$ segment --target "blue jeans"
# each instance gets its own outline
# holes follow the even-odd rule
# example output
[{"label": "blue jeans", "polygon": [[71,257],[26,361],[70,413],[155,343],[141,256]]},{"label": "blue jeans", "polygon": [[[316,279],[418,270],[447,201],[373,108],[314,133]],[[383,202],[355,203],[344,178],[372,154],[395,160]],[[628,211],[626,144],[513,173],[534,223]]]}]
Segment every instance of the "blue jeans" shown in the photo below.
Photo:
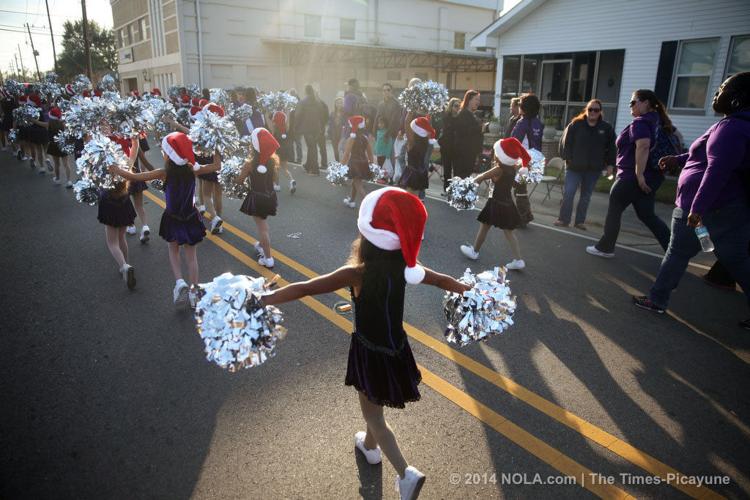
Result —
[{"label": "blue jeans", "polygon": [[[714,253],[742,288],[750,305],[750,255],[748,255],[748,245],[750,241],[750,204],[744,200],[736,200],[721,208],[703,216],[702,220],[715,246]],[[650,300],[659,307],[666,308],[672,291],[676,288],[691,258],[702,250],[694,229],[687,225],[688,211],[676,207],[673,212],[672,225],[672,233],[668,248],[660,267],[656,280],[649,293]]]},{"label": "blue jeans", "polygon": [[566,224],[570,224],[574,199],[579,186],[581,187],[581,191],[578,204],[576,210],[575,224],[582,224],[585,222],[588,206],[595,186],[601,174],[601,171],[587,171],[579,172],[567,170],[565,174],[565,181],[563,197],[558,219]]}]

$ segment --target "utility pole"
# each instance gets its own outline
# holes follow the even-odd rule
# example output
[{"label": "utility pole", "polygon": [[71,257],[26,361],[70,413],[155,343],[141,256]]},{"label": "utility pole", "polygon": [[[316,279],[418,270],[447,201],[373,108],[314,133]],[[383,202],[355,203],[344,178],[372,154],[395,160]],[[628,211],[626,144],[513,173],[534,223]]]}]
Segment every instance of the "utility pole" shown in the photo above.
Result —
[{"label": "utility pole", "polygon": [[22,55],[20,47],[20,44],[17,45],[18,51],[18,56],[19,54],[21,68],[22,74],[22,79],[25,80],[26,80],[26,76],[25,69],[23,62]]},{"label": "utility pole", "polygon": [[34,58],[36,70],[38,80],[41,81],[41,75],[39,69],[37,57],[38,53],[35,49],[32,36],[31,37],[30,28],[27,22],[26,24],[27,29],[27,33],[28,32],[32,48],[32,51]]},{"label": "utility pole", "polygon": [[86,9],[86,5],[85,0],[81,0],[82,10],[83,33],[84,43],[84,48],[86,63],[86,72],[90,81],[92,77],[91,70],[91,62],[89,46],[88,33],[88,27]]},{"label": "utility pole", "polygon": [[52,25],[49,11],[48,0],[45,0],[45,4],[48,18],[48,23],[49,23],[52,46],[54,65],[54,70],[57,74],[58,71],[55,45]]}]

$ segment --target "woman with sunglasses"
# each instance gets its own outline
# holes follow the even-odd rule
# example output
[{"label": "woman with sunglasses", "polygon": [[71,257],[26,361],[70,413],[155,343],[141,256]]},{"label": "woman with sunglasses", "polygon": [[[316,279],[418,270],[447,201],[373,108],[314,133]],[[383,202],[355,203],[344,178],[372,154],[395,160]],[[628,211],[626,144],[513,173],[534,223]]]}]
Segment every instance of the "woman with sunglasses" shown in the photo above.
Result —
[{"label": "woman with sunglasses", "polygon": [[588,207],[595,185],[605,167],[611,174],[616,157],[615,134],[612,126],[603,119],[602,105],[599,99],[591,99],[581,113],[574,118],[566,128],[560,144],[560,155],[566,162],[564,193],[558,219],[554,222],[555,226],[566,227],[570,225],[575,195],[580,186],[581,191],[576,211],[575,227],[582,230],[586,229],[584,224]]},{"label": "woman with sunglasses", "polygon": [[674,128],[663,104],[652,90],[639,89],[632,94],[630,105],[631,115],[635,118],[619,135],[616,140],[617,152],[617,171],[616,180],[610,191],[609,204],[605,221],[604,234],[596,244],[585,248],[588,254],[605,258],[613,258],[615,245],[619,234],[622,214],[628,206],[632,204],[637,216],[652,232],[665,252],[670,238],[670,229],[655,213],[655,193],[663,182],[664,176],[658,166],[649,166],[649,153],[656,140],[657,128],[661,128],[660,133],[673,134]]}]

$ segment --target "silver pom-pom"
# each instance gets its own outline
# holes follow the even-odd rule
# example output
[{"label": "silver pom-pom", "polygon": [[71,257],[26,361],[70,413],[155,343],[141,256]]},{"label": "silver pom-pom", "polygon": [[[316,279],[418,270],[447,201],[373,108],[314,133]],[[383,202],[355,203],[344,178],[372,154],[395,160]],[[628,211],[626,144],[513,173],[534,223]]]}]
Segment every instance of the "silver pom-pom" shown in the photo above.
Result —
[{"label": "silver pom-pom", "polygon": [[180,101],[181,93],[180,91],[181,87],[172,85],[174,86],[170,86],[167,90],[167,96],[172,100]]},{"label": "silver pom-pom", "polygon": [[210,102],[212,102],[226,109],[231,103],[230,97],[226,90],[219,88],[210,88],[209,91]]},{"label": "silver pom-pom", "polygon": [[247,179],[242,185],[236,182],[238,176],[245,162],[246,157],[232,156],[223,160],[220,170],[218,172],[218,179],[224,194],[228,197],[241,200],[245,199],[249,191],[247,184]]},{"label": "silver pom-pom", "polygon": [[169,122],[177,119],[177,113],[172,103],[158,98],[152,98],[145,101],[151,112],[153,119],[152,126],[155,134],[159,140],[172,131]]},{"label": "silver pom-pom", "polygon": [[432,114],[439,112],[444,111],[449,98],[448,90],[445,86],[437,82],[431,81],[423,81],[406,88],[402,91],[398,98],[399,102],[403,105],[406,110],[413,113]]},{"label": "silver pom-pom", "polygon": [[121,147],[105,136],[97,134],[92,137],[90,141],[86,143],[80,157],[76,162],[78,176],[82,179],[87,179],[91,181],[95,187],[106,190],[114,188],[120,179],[109,173],[108,169],[110,165],[117,165],[124,169],[128,169],[128,160],[125,156]]},{"label": "silver pom-pom", "polygon": [[189,96],[192,98],[198,97],[198,98],[202,97],[202,94],[201,89],[198,84],[192,83],[190,84],[189,84],[185,87]]},{"label": "silver pom-pom", "polygon": [[82,138],[87,134],[92,134],[98,132],[102,122],[109,117],[109,111],[107,101],[103,99],[92,99],[76,96],[70,102],[66,110],[64,110],[63,118],[67,132],[77,138]]},{"label": "silver pom-pom", "polygon": [[195,115],[195,120],[191,126],[188,136],[193,143],[194,152],[202,156],[212,156],[216,150],[223,156],[230,156],[237,149],[239,140],[239,135],[234,124],[229,118],[220,116],[214,113],[199,113]]},{"label": "silver pom-pom", "polygon": [[263,111],[267,113],[272,113],[276,111],[283,111],[287,113],[296,108],[298,102],[297,98],[287,92],[269,92],[261,96],[258,101]]},{"label": "silver pom-pom", "polygon": [[10,143],[15,144],[18,142],[18,129],[14,128],[13,128],[9,130],[8,135],[8,139]]},{"label": "silver pom-pom", "polygon": [[107,74],[103,76],[101,81],[99,85],[99,88],[104,91],[109,91],[114,92],[118,91],[117,82],[115,78],[111,74]]},{"label": "silver pom-pom", "polygon": [[99,196],[98,194],[98,190],[94,184],[90,179],[81,179],[76,182],[73,187],[76,199],[78,202],[90,205],[95,205],[98,201]]},{"label": "silver pom-pom", "polygon": [[454,177],[449,180],[447,191],[449,201],[449,205],[458,210],[473,210],[478,199],[478,184],[471,178],[466,178]]},{"label": "silver pom-pom", "polygon": [[7,93],[8,93],[12,96],[20,96],[24,94],[25,89],[24,85],[13,79],[9,79],[5,81],[4,87]]},{"label": "silver pom-pom", "polygon": [[166,186],[164,182],[160,179],[155,179],[150,182],[151,186],[155,189],[163,192],[166,191]]},{"label": "silver pom-pom", "polygon": [[388,173],[385,169],[381,167],[376,163],[369,164],[369,169],[371,173],[373,180],[382,180],[388,178]]},{"label": "silver pom-pom", "polygon": [[494,335],[500,334],[514,324],[512,317],[515,311],[516,303],[515,297],[511,296],[511,291],[505,278],[505,268],[495,268],[491,271],[486,271],[474,276],[468,268],[459,281],[473,287],[462,294],[451,292],[446,293],[443,300],[443,306],[448,324],[445,331],[445,337],[447,342],[461,347],[479,341],[485,340]]},{"label": "silver pom-pom", "polygon": [[54,71],[49,71],[45,74],[44,78],[44,82],[52,83],[57,82],[58,76]]},{"label": "silver pom-pom", "polygon": [[57,100],[63,93],[63,89],[61,85],[53,81],[45,81],[41,82],[39,87],[40,93],[44,95],[48,102],[53,102]]},{"label": "silver pom-pom", "polygon": [[326,178],[329,182],[335,185],[343,185],[347,184],[348,178],[349,169],[348,165],[345,165],[335,161],[331,161],[328,165],[327,171]]},{"label": "silver pom-pom", "polygon": [[108,120],[111,125],[113,132],[126,137],[133,135],[147,132],[153,127],[155,120],[148,103],[143,101],[138,100],[132,97],[121,99],[113,99],[109,101],[108,107],[110,114]]},{"label": "silver pom-pom", "polygon": [[265,279],[225,273],[209,282],[199,285],[199,300],[195,309],[196,329],[203,340],[206,359],[231,372],[260,365],[274,355],[277,342],[285,337],[286,329],[281,326],[283,315],[275,306],[262,306],[261,298],[265,291]]},{"label": "silver pom-pom", "polygon": [[30,104],[26,104],[18,107],[13,110],[13,118],[15,121],[17,126],[22,127],[27,127],[33,125],[33,120],[39,120],[40,114],[40,109]]},{"label": "silver pom-pom", "polygon": [[62,130],[54,136],[54,140],[58,148],[62,152],[67,155],[71,155],[74,154],[75,138],[68,133],[67,130]]},{"label": "silver pom-pom", "polygon": [[230,109],[228,115],[232,121],[239,121],[243,123],[250,119],[253,113],[253,107],[246,103],[239,106],[234,107]]},{"label": "silver pom-pom", "polygon": [[74,80],[72,83],[73,88],[76,93],[79,94],[83,93],[85,90],[89,90],[91,87],[91,81],[86,75],[80,74],[74,78]]},{"label": "silver pom-pom", "polygon": [[543,154],[539,151],[535,149],[529,149],[528,152],[531,158],[528,167],[523,167],[519,168],[516,174],[515,181],[522,184],[525,183],[540,183],[544,173],[546,160]]},{"label": "silver pom-pom", "polygon": [[176,121],[180,124],[186,127],[191,127],[193,121],[193,117],[190,112],[190,108],[180,108],[176,110]]}]

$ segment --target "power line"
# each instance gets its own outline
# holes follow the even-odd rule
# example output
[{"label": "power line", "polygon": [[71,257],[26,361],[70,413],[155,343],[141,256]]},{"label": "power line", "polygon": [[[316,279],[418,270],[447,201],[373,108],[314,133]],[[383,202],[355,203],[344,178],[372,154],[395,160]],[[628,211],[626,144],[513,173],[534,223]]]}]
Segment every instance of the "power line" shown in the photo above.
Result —
[{"label": "power line", "polygon": [[[31,13],[23,11],[0,9],[0,12],[19,14],[30,15],[28,14],[37,15],[44,15],[41,13]],[[73,18],[79,19],[77,17],[73,16],[64,15],[56,14],[51,14],[52,17]]]}]

